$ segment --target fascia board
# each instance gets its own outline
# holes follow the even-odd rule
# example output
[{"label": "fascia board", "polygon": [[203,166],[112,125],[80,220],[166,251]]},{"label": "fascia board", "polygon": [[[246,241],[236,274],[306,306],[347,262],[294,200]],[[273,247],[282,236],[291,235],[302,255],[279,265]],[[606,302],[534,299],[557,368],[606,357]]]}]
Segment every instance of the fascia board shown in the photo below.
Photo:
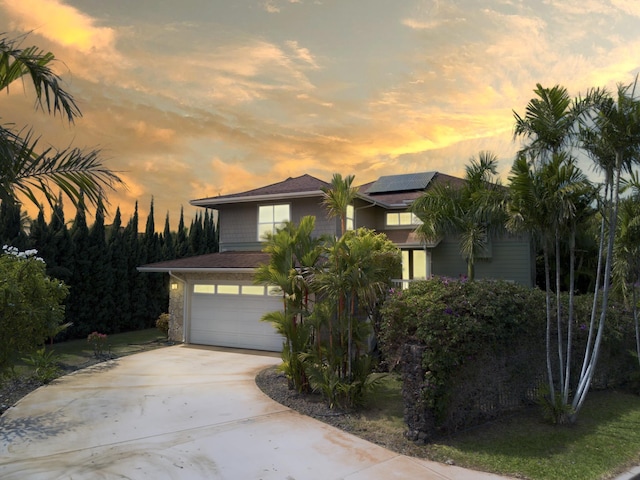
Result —
[{"label": "fascia board", "polygon": [[322,196],[325,194],[321,191],[310,191],[308,192],[297,192],[285,194],[279,194],[259,195],[239,197],[221,198],[214,197],[205,199],[191,200],[189,203],[194,206],[211,207],[218,205],[240,203],[259,202],[270,201],[287,200],[299,198],[308,198]]}]

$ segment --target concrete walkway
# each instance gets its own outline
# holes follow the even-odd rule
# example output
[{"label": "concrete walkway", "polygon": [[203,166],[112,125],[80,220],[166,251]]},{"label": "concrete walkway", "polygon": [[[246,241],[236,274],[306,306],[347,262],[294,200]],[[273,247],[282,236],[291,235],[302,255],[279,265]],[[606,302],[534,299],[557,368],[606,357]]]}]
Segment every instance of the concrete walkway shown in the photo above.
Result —
[{"label": "concrete walkway", "polygon": [[33,392],[0,417],[0,478],[5,480],[126,478],[135,479],[222,479],[239,480],[268,479],[292,480],[333,479],[357,480],[394,479],[469,479],[488,480],[500,477],[403,456],[299,414],[271,400],[257,388],[253,379],[259,371],[280,361],[278,356],[191,346],[175,346],[134,355],[97,365],[57,380]]}]

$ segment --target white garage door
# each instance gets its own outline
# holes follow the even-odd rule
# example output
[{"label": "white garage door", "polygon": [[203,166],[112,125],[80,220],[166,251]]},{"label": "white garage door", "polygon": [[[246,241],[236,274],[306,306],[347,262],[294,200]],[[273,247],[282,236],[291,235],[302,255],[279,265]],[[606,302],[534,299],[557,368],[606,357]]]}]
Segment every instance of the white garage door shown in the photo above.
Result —
[{"label": "white garage door", "polygon": [[218,284],[194,284],[191,299],[190,343],[219,346],[274,351],[281,351],[283,339],[269,323],[260,320],[265,313],[282,309],[282,300],[280,295],[269,295],[269,289],[263,286],[218,283]]}]

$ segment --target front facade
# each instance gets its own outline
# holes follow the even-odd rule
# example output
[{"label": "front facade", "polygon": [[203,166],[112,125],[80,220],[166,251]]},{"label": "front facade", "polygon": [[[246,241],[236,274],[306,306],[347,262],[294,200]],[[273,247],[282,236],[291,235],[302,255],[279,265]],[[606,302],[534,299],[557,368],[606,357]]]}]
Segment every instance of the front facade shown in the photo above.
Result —
[{"label": "front facade", "polygon": [[[322,203],[324,191],[332,185],[309,175],[305,175],[246,192],[190,201],[192,205],[215,209],[218,215],[220,253],[199,256],[142,266],[138,270],[149,272],[168,272],[171,277],[170,314],[170,339],[189,343],[277,351],[282,349],[282,338],[274,332],[270,325],[259,321],[264,313],[280,309],[282,304],[278,293],[267,287],[254,285],[252,280],[254,269],[262,263],[268,263],[268,255],[261,253],[263,233],[272,231],[285,221],[299,222],[302,217],[309,215],[316,217],[315,235],[339,236],[341,228],[339,218],[329,218]],[[459,185],[463,180],[436,172],[385,176],[374,182],[360,186],[357,197],[348,211],[347,229],[365,227],[385,234],[401,249],[403,270],[402,279],[403,284],[415,279],[424,279],[437,275],[457,278],[466,273],[466,259],[460,254],[457,239],[446,237],[432,244],[425,244],[414,232],[420,221],[408,211],[410,204],[431,186],[439,182]],[[528,237],[505,235],[492,238],[485,257],[476,261],[476,277],[502,279],[529,285],[533,284],[535,261]]]}]

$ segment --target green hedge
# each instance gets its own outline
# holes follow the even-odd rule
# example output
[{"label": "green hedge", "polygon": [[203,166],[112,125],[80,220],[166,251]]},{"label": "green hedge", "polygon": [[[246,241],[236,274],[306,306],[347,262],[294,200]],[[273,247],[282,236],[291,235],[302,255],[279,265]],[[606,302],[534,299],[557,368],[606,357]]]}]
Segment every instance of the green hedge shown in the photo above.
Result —
[{"label": "green hedge", "polygon": [[[487,420],[535,399],[538,386],[546,381],[545,319],[545,292],[502,281],[479,281],[469,282],[435,278],[427,281],[412,283],[409,289],[392,292],[383,308],[383,322],[381,336],[381,348],[390,366],[402,364],[405,380],[405,392],[407,420],[429,416],[434,421],[418,422],[419,426],[408,425],[410,430],[432,424],[435,431],[426,433],[426,437],[458,430]],[[609,311],[600,361],[594,381],[594,387],[604,388],[625,385],[632,376],[633,366],[633,328],[629,312],[614,303]],[[586,337],[592,295],[576,297],[576,314],[574,328],[574,371],[580,368]],[[403,355],[408,344],[421,349],[421,365],[405,365],[415,357]],[[555,344],[551,361],[558,361]],[[567,299],[563,297],[565,312]]]}]

